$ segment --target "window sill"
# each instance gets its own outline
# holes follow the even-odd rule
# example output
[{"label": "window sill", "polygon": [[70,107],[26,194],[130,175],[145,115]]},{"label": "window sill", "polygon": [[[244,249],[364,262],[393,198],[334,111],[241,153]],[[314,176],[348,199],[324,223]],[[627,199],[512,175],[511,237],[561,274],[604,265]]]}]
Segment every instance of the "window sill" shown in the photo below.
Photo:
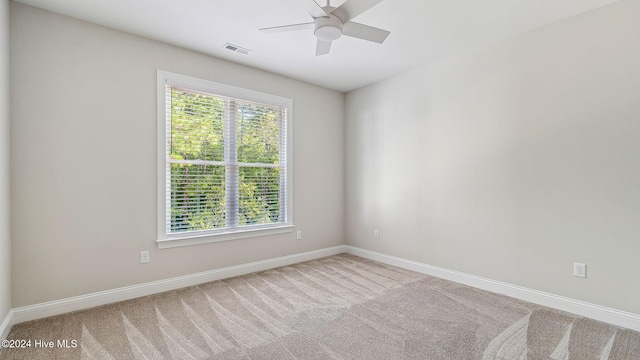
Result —
[{"label": "window sill", "polygon": [[267,228],[242,230],[213,234],[200,234],[188,236],[179,236],[156,240],[157,245],[159,249],[164,249],[202,244],[209,243],[264,236],[286,233],[289,233],[293,231],[294,225],[282,225],[280,226]]}]

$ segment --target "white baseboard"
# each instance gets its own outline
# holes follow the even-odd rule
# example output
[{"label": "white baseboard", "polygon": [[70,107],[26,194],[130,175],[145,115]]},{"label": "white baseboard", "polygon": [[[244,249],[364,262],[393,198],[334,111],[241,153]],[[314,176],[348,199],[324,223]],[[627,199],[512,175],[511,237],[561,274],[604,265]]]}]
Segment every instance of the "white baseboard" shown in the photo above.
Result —
[{"label": "white baseboard", "polygon": [[441,278],[463,284],[537,304],[579,315],[633,330],[640,331],[640,315],[589,303],[544,292],[468,274],[417,262],[372,251],[346,245],[346,252],[358,256],[383,263]]},{"label": "white baseboard", "polygon": [[13,310],[9,310],[9,311],[2,323],[0,325],[0,341],[5,340],[13,324],[14,324],[13,319]]},{"label": "white baseboard", "polygon": [[199,284],[279,267],[342,253],[347,253],[383,263],[441,278],[534,303],[627,328],[640,331],[640,315],[609,308],[523,287],[413,261],[347,245],[333,247],[213,270],[199,273],[104,291],[38,304],[11,309],[0,326],[0,340],[5,339],[12,325],[24,322],[121,301],[178,289]]},{"label": "white baseboard", "polygon": [[198,273],[109,290],[43,303],[13,309],[8,316],[2,326],[7,326],[6,333],[11,325],[42,318],[85,309],[107,304],[178,289],[204,283],[284,266],[346,252],[346,245],[341,245],[333,247],[265,260]]}]

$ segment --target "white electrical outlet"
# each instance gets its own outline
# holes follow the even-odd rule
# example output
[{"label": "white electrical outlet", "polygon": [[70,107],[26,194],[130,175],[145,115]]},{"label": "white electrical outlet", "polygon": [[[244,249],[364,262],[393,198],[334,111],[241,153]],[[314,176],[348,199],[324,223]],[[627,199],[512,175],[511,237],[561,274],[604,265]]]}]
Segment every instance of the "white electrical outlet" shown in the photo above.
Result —
[{"label": "white electrical outlet", "polygon": [[299,240],[303,239],[302,238],[302,231],[297,231],[296,235],[296,239]]},{"label": "white electrical outlet", "polygon": [[378,239],[379,237],[380,239],[380,233],[378,229],[375,229],[374,232],[374,238]]},{"label": "white electrical outlet", "polygon": [[141,251],[140,256],[140,262],[141,264],[148,263],[150,260],[149,255],[149,251]]},{"label": "white electrical outlet", "polygon": [[586,264],[580,263],[574,263],[574,276],[577,277],[586,278]]}]

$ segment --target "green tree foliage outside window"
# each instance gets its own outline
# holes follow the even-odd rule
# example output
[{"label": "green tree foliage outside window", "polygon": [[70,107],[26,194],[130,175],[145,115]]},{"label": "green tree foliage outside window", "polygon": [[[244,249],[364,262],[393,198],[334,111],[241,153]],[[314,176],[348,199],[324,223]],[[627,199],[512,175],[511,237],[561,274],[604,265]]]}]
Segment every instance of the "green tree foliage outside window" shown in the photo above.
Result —
[{"label": "green tree foliage outside window", "polygon": [[278,223],[286,221],[282,211],[281,184],[286,178],[280,162],[285,111],[279,107],[223,97],[176,87],[169,87],[170,124],[166,126],[170,133],[167,162],[170,169],[170,232],[174,233],[218,229],[229,227]]}]

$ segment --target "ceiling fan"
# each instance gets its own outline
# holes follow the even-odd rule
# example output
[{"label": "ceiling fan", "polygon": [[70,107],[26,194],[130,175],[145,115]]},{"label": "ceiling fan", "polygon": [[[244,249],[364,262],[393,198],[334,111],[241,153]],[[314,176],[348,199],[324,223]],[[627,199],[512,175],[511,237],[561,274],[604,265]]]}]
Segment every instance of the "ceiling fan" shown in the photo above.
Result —
[{"label": "ceiling fan", "polygon": [[316,52],[316,56],[329,54],[332,42],[343,35],[353,37],[378,43],[383,43],[391,32],[351,21],[354,18],[382,1],[383,0],[348,0],[337,8],[330,5],[330,0],[327,0],[327,6],[321,7],[313,0],[296,0],[301,3],[314,20],[313,22],[258,29],[264,32],[282,32],[314,29],[314,34],[317,38]]}]

